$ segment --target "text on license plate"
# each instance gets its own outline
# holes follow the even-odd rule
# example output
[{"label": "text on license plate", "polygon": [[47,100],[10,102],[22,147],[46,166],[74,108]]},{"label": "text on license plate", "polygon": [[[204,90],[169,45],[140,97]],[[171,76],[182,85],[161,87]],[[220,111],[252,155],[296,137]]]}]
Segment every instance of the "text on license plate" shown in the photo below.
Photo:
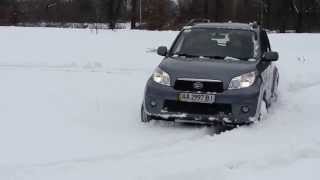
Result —
[{"label": "text on license plate", "polygon": [[189,102],[204,103],[214,103],[215,101],[215,95],[209,94],[202,94],[186,93],[180,93],[179,96],[179,101],[185,102]]}]

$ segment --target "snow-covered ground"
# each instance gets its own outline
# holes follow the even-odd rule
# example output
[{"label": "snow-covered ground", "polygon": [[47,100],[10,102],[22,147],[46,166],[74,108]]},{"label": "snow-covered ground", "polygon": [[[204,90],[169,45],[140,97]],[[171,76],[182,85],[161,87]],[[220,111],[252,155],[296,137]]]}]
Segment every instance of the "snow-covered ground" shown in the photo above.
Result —
[{"label": "snow-covered ground", "polygon": [[160,45],[170,45],[178,32],[159,32],[123,30],[119,31],[101,31],[97,34],[89,30],[0,27],[0,180],[86,180],[90,179],[99,180],[142,180],[147,179],[216,180],[247,180],[320,179],[320,120],[319,116],[320,100],[320,68],[319,52],[320,34],[270,34],[273,49],[280,52],[281,58],[278,64],[281,72],[280,99],[264,121],[249,127],[243,127],[218,135],[213,135],[211,129],[204,127],[162,123],[140,124],[139,113],[145,82],[161,59],[153,50]]}]

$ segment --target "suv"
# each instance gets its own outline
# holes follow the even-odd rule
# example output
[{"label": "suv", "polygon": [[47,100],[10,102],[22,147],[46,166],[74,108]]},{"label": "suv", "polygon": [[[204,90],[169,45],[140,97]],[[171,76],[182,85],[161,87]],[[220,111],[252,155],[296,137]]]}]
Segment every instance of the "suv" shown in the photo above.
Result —
[{"label": "suv", "polygon": [[169,51],[166,47],[159,47],[157,53],[164,58],[147,83],[142,107],[141,108],[141,118],[142,122],[149,122],[152,120],[158,120],[175,121],[189,123],[197,123],[211,125],[219,124],[231,126],[246,125],[261,119],[264,113],[276,99],[279,79],[279,75],[278,70],[274,63],[279,57],[278,53],[271,51],[270,43],[266,31],[258,26],[253,24],[229,23],[201,23],[183,28],[175,40]]}]

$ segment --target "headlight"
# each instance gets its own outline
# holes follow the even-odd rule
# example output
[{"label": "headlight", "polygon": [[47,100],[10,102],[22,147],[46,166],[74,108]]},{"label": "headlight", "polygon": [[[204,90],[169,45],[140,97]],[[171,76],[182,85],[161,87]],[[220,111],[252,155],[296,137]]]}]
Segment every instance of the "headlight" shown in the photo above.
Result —
[{"label": "headlight", "polygon": [[255,81],[256,77],[256,72],[252,72],[250,73],[244,74],[240,76],[236,77],[232,79],[229,85],[229,89],[237,89],[246,88],[252,86]]},{"label": "headlight", "polygon": [[165,72],[159,68],[157,68],[154,72],[152,77],[155,82],[163,85],[170,86],[170,78],[169,74]]}]

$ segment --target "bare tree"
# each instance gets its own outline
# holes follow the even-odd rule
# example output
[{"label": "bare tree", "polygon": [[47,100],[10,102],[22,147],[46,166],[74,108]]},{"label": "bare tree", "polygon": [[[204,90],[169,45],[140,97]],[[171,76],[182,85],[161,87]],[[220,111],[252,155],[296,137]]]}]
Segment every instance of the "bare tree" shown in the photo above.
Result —
[{"label": "bare tree", "polygon": [[294,11],[296,15],[296,22],[295,26],[296,32],[300,33],[304,31],[304,27],[306,24],[307,23],[306,20],[307,15],[319,11],[319,1],[317,0],[292,0],[292,8]]},{"label": "bare tree", "polygon": [[147,27],[150,29],[161,29],[168,25],[170,21],[173,17],[171,17],[171,14],[169,10],[171,9],[171,0],[145,0],[144,3],[144,19],[147,24]]}]

